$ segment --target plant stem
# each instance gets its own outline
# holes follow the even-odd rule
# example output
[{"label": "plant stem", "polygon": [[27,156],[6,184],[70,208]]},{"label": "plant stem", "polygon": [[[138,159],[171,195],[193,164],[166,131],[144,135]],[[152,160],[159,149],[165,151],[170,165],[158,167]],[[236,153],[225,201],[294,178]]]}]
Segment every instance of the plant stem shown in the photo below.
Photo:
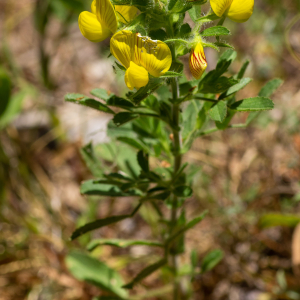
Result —
[{"label": "plant stem", "polygon": [[[173,178],[180,168],[182,159],[181,151],[181,135],[180,130],[173,129],[173,143],[174,149],[173,147],[174,163],[174,169]],[[172,81],[172,90],[173,102],[172,111],[174,129],[179,127],[179,122],[180,104],[176,103],[179,96],[179,89],[178,78],[174,78]],[[171,265],[174,271],[175,277],[173,292],[173,300],[180,300],[180,286],[177,280],[178,264],[178,258],[176,254],[176,249],[173,249],[171,256]],[[170,219],[170,236],[171,236],[177,224],[177,203],[178,201],[177,196],[173,195],[172,204],[171,214]]]}]

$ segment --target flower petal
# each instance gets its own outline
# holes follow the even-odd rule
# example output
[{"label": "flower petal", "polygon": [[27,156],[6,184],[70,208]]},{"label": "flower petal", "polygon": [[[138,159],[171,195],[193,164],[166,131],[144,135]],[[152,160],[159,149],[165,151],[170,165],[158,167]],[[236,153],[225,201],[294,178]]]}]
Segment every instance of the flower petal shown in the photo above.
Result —
[{"label": "flower petal", "polygon": [[[212,9],[217,16],[221,17],[226,11],[230,6],[233,0],[210,0],[210,4]],[[239,2],[243,2],[242,0],[238,0]]]},{"label": "flower petal", "polygon": [[124,31],[120,31],[113,35],[110,42],[110,50],[114,57],[118,59],[121,64],[127,69],[129,68],[131,60],[132,61],[139,65],[139,61],[134,57],[137,40],[137,34],[127,30],[122,30]]},{"label": "flower petal", "polygon": [[132,20],[136,15],[138,10],[136,7],[132,6],[120,5],[116,5],[115,8],[116,14],[119,21],[125,24],[126,24]]},{"label": "flower petal", "polygon": [[172,62],[172,55],[169,47],[163,42],[158,40],[154,41],[147,37],[139,36],[138,44],[135,50],[136,54],[135,56],[140,58],[138,59],[140,63],[153,77],[158,77],[162,75],[169,70]]},{"label": "flower petal", "polygon": [[243,0],[245,1],[237,0],[233,0],[231,5],[229,9],[227,14],[230,19],[236,22],[246,22],[251,16],[253,12],[254,2],[254,0]]},{"label": "flower petal", "polygon": [[106,27],[114,34],[117,30],[117,19],[115,11],[113,6],[110,0],[96,0],[96,15],[99,21],[102,25]]},{"label": "flower petal", "polygon": [[136,64],[142,66],[153,76],[158,77],[162,75],[169,70],[172,62],[172,57],[171,52],[168,46],[163,42],[158,40],[154,41],[147,37],[143,37],[137,34],[130,31],[124,30],[116,33],[112,38],[110,44],[111,53],[120,61],[125,68],[129,68],[131,60]]},{"label": "flower petal", "polygon": [[189,67],[192,74],[194,78],[199,79],[200,79],[202,75],[207,67],[207,64],[204,51],[201,43],[198,43],[195,48],[196,49],[192,49],[190,53],[189,63]]},{"label": "flower petal", "polygon": [[100,24],[95,14],[85,11],[81,13],[80,13],[78,21],[79,27],[80,30],[83,36],[93,42],[98,42],[102,41],[108,37],[110,36],[111,32]]},{"label": "flower petal", "polygon": [[149,81],[149,76],[147,71],[143,67],[139,66],[133,62],[131,60],[130,65],[125,74],[125,82],[127,86],[130,90],[133,90],[134,86],[137,89],[142,88],[140,87],[146,86]]},{"label": "flower petal", "polygon": [[96,15],[96,0],[93,0],[92,4],[91,5],[91,12]]}]

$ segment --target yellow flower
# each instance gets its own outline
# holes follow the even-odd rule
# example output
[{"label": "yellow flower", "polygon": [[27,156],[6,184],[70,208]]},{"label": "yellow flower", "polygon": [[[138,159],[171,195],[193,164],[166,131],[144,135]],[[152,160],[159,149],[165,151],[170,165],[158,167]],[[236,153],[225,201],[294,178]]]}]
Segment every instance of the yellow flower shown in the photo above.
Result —
[{"label": "yellow flower", "polygon": [[254,2],[254,0],[210,0],[210,2],[212,9],[217,16],[221,17],[224,15],[228,16],[230,19],[236,22],[246,22],[251,16],[253,12]]},{"label": "yellow flower", "polygon": [[137,12],[137,8],[132,6],[122,6],[118,5],[114,7],[110,1],[111,0],[93,0],[91,7],[91,12],[85,11],[80,14],[78,21],[80,30],[83,36],[93,42],[98,42],[102,41],[107,38],[112,34],[116,32],[118,27],[118,21],[126,24],[134,18]]},{"label": "yellow flower", "polygon": [[206,68],[207,68],[207,64],[205,54],[201,42],[200,42],[196,44],[196,47],[191,49],[189,60],[189,67],[192,74],[194,78],[199,79],[200,79]]},{"label": "yellow flower", "polygon": [[172,62],[172,57],[170,49],[164,42],[157,40],[156,41],[152,40],[148,37],[144,37],[139,34],[126,30],[122,30],[113,35],[110,42],[110,48],[111,52],[127,70],[125,74],[125,83],[131,91],[134,87],[138,89],[141,87],[146,86],[149,80],[149,76],[148,73],[155,77],[159,77],[169,70]]}]

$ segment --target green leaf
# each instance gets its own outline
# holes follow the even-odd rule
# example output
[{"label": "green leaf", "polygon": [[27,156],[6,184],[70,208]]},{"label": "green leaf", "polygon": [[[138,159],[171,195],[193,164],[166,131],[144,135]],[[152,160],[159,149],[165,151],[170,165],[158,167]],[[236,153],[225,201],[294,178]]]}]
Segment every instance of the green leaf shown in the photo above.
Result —
[{"label": "green leaf", "polygon": [[73,240],[86,233],[91,231],[111,224],[116,223],[122,220],[130,217],[132,215],[120,215],[118,216],[113,216],[102,219],[99,219],[95,221],[89,223],[81,227],[80,227],[73,232],[71,236],[71,240]]},{"label": "green leaf", "polygon": [[116,239],[95,239],[97,240],[93,240],[88,244],[87,249],[90,251],[94,250],[95,248],[99,246],[106,245],[113,246],[121,248],[125,248],[138,245],[152,246],[157,247],[164,247],[164,245],[159,242],[155,241],[145,240],[134,240]]},{"label": "green leaf", "polygon": [[184,185],[180,185],[182,186],[178,186],[174,188],[173,192],[176,196],[186,198],[192,196],[193,192],[192,188],[188,186]]},{"label": "green leaf", "polygon": [[142,202],[140,202],[131,213],[132,214],[116,216],[108,217],[104,219],[99,219],[95,221],[78,228],[73,232],[71,236],[71,240],[73,240],[84,234],[88,232],[111,224],[116,223],[122,220],[133,217],[135,215],[142,205]]},{"label": "green leaf", "polygon": [[170,71],[167,71],[165,74],[160,76],[160,78],[167,78],[178,77],[183,76],[183,74]]},{"label": "green leaf", "polygon": [[[122,65],[115,61],[116,66],[122,71],[126,72],[126,68],[122,66]],[[115,69],[113,65],[114,71]]]},{"label": "green leaf", "polygon": [[223,76],[213,80],[206,81],[204,77],[204,80],[200,81],[198,91],[200,93],[212,93],[217,94],[221,93],[225,91],[239,82],[235,79],[231,77],[232,78],[230,78]]},{"label": "green leaf", "polygon": [[107,177],[106,178],[119,181],[124,182],[122,181],[129,182],[134,182],[132,181],[134,180],[129,177],[119,173],[111,173],[103,176]]},{"label": "green leaf", "polygon": [[195,21],[199,22],[204,23],[213,21],[218,19],[221,17],[219,17],[214,13],[207,15],[200,18]]},{"label": "green leaf", "polygon": [[229,49],[228,49],[219,57],[216,68],[214,76],[215,75],[220,76],[227,71],[227,70],[230,65],[235,59],[237,55],[237,52],[233,50]]},{"label": "green leaf", "polygon": [[130,109],[135,107],[133,103],[127,100],[114,95],[109,98],[107,102],[107,105],[111,106],[118,107],[125,109],[130,110]]},{"label": "green leaf", "polygon": [[230,35],[230,31],[225,27],[221,26],[214,26],[209,28],[208,28],[204,30],[200,33],[201,35],[202,36],[207,37],[211,36],[215,36]]},{"label": "green leaf", "polygon": [[124,299],[128,297],[127,291],[122,288],[123,282],[122,278],[118,272],[110,268],[104,263],[91,256],[81,252],[77,251],[73,251],[67,255],[65,259],[66,265],[71,274],[78,279],[82,280],[101,288],[114,294]]},{"label": "green leaf", "polygon": [[201,6],[199,5],[193,5],[193,6],[188,12],[190,17],[195,24],[197,21],[201,16]]},{"label": "green leaf", "polygon": [[237,75],[237,79],[242,79],[250,62],[249,60],[246,60],[239,71],[239,73]]},{"label": "green leaf", "polygon": [[[171,0],[170,2],[174,3],[174,2],[176,3],[172,5],[172,9],[168,9],[173,13],[183,13],[187,11],[192,8],[192,5],[188,2],[190,1],[184,0]],[[169,6],[170,8],[170,5]]]},{"label": "green leaf", "polygon": [[217,63],[217,67],[219,68],[226,62],[230,62],[231,64],[236,57],[237,56],[237,52],[233,50],[227,49],[229,50],[227,50],[223,53],[222,54],[219,58]]},{"label": "green leaf", "polygon": [[286,214],[274,213],[270,213],[262,216],[259,220],[259,227],[262,228],[266,228],[278,226],[294,227],[298,226],[297,225],[300,221],[300,216],[295,214]]},{"label": "green leaf", "polygon": [[193,99],[184,110],[182,114],[182,128],[183,126],[182,135],[183,139],[186,139],[191,133],[195,127],[197,118],[198,110],[198,108],[196,103]]},{"label": "green leaf", "polygon": [[140,102],[154,92],[157,88],[163,84],[163,80],[159,78],[152,78],[152,76],[149,80],[148,84],[144,87],[140,88],[136,93],[132,94],[129,98],[136,104],[140,103]]},{"label": "green leaf", "polygon": [[264,97],[252,97],[254,98],[249,98],[241,100],[232,104],[230,108],[237,111],[257,111],[270,110],[274,108],[274,105],[273,101],[268,98]]},{"label": "green leaf", "polygon": [[92,94],[92,95],[98,98],[106,101],[115,94],[108,94],[108,92],[104,89],[100,88],[96,88],[89,92]]},{"label": "green leaf", "polygon": [[219,46],[218,48],[215,44],[216,43],[202,42],[202,45],[205,49],[205,47],[209,47],[217,51],[218,52],[220,52]]},{"label": "green leaf", "polygon": [[205,211],[199,216],[193,219],[180,229],[167,239],[166,244],[167,245],[168,245],[172,242],[177,238],[183,234],[184,234],[184,232],[192,228],[197,224],[203,220],[207,213],[207,211]]},{"label": "green leaf", "polygon": [[94,99],[89,98],[81,94],[80,94],[70,93],[72,94],[67,94],[65,97],[65,101],[74,103],[92,108],[97,110],[100,111],[112,114],[116,114],[110,108],[98,101]]},{"label": "green leaf", "polygon": [[162,29],[158,29],[156,30],[151,30],[149,34],[150,37],[154,40],[159,40],[163,41],[165,40],[167,36],[166,32]]},{"label": "green leaf", "polygon": [[99,183],[98,181],[94,180],[87,180],[81,184],[80,192],[83,194],[88,195],[110,196],[115,197],[120,197],[137,196],[141,196],[141,192],[140,191],[135,189],[130,189],[126,191],[128,192],[124,192],[117,186],[112,184],[104,183]]},{"label": "green leaf", "polygon": [[0,68],[0,111],[0,117],[1,117],[7,108],[10,99],[11,93],[11,89],[12,87],[11,80],[9,75],[4,69]]},{"label": "green leaf", "polygon": [[186,82],[179,85],[180,92],[180,96],[184,96],[189,93],[192,93],[195,89],[197,87],[198,81],[196,80],[191,80],[193,81]]},{"label": "green leaf", "polygon": [[168,10],[171,11],[175,5],[179,0],[171,0],[169,1]]},{"label": "green leaf", "polygon": [[250,78],[242,78],[239,83],[236,84],[230,87],[227,91],[220,95],[219,100],[223,99],[237,92],[242,89],[252,81],[252,79]]},{"label": "green leaf", "polygon": [[[282,83],[283,82],[282,80],[277,78],[278,79],[274,79],[266,83],[264,87],[260,90],[259,95],[259,96],[266,97],[270,97]],[[246,123],[248,126],[259,114],[259,112],[251,112],[248,116]]]},{"label": "green leaf", "polygon": [[191,28],[189,24],[187,23],[183,24],[180,28],[180,31],[179,36],[182,37],[187,37],[191,32]]},{"label": "green leaf", "polygon": [[167,259],[165,258],[164,258],[153,264],[148,266],[144,269],[129,283],[122,287],[128,289],[132,289],[134,286],[136,284],[154,272],[159,269],[167,263]]},{"label": "green leaf", "polygon": [[212,269],[222,260],[224,255],[222,250],[213,250],[204,257],[202,261],[201,268],[201,273],[204,273]]},{"label": "green leaf", "polygon": [[166,192],[159,193],[149,196],[145,197],[145,199],[152,200],[161,200],[163,201],[167,199],[167,197],[168,199],[171,193],[170,191],[164,191]]},{"label": "green leaf", "polygon": [[139,115],[137,114],[126,112],[121,112],[114,115],[113,121],[115,125],[120,126],[135,119],[139,117]]},{"label": "green leaf", "polygon": [[227,106],[225,101],[218,101],[217,103],[213,105],[209,111],[209,114],[210,116],[214,121],[223,122],[227,114]]},{"label": "green leaf", "polygon": [[146,173],[150,172],[149,171],[149,159],[147,154],[142,151],[144,150],[140,150],[137,155],[137,159],[140,166],[142,170]]},{"label": "green leaf", "polygon": [[223,130],[227,128],[228,128],[228,126],[230,122],[234,115],[235,115],[236,111],[232,110],[228,108],[227,109],[227,115],[225,119],[221,122],[216,121],[215,123],[217,128],[221,130]]},{"label": "green leaf", "polygon": [[80,149],[80,153],[86,164],[89,169],[95,177],[99,177],[103,175],[102,168],[102,166],[100,162],[95,155],[94,150],[92,143],[90,143]]},{"label": "green leaf", "polygon": [[198,130],[202,128],[206,121],[206,111],[204,105],[199,112],[197,118],[196,128],[198,129]]},{"label": "green leaf", "polygon": [[260,90],[259,95],[259,96],[264,97],[270,97],[280,86],[283,82],[281,79],[276,78],[266,83],[266,85]]},{"label": "green leaf", "polygon": [[198,262],[198,257],[197,250],[195,249],[193,249],[190,254],[190,258],[191,264],[194,270],[197,266]]},{"label": "green leaf", "polygon": [[116,139],[131,146],[140,150],[146,150],[146,146],[141,143],[137,140],[132,138],[126,137],[119,137]]},{"label": "green leaf", "polygon": [[32,89],[28,87],[26,87],[22,89],[22,90],[15,94],[11,96],[7,105],[4,112],[3,113],[0,118],[0,129],[6,126],[11,122],[13,121],[15,117],[19,114],[22,108],[22,104],[24,100],[28,94],[32,94]]}]

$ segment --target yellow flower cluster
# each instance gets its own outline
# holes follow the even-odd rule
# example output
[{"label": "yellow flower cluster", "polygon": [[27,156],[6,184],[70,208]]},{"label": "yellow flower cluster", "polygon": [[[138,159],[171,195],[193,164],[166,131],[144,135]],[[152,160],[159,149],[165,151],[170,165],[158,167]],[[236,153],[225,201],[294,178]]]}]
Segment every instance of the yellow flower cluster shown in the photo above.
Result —
[{"label": "yellow flower cluster", "polygon": [[[164,42],[157,40],[155,41],[127,30],[122,30],[117,32],[119,23],[127,24],[134,19],[138,12],[137,8],[133,6],[119,5],[113,6],[110,0],[93,0],[91,7],[91,12],[85,11],[80,14],[78,22],[80,30],[83,36],[93,42],[100,42],[113,35],[110,42],[110,48],[111,52],[120,62],[126,69],[125,78],[125,82],[128,88],[132,90],[134,88],[138,89],[146,85],[149,81],[149,74],[155,77],[159,77],[169,70],[172,62],[172,57],[170,49]],[[253,13],[254,0],[210,0],[211,8],[218,17],[227,17],[236,22],[244,22],[248,20]],[[190,53],[189,67],[192,74],[196,79],[200,79],[207,66],[206,60],[202,44],[199,40],[198,44],[194,42]]]}]

